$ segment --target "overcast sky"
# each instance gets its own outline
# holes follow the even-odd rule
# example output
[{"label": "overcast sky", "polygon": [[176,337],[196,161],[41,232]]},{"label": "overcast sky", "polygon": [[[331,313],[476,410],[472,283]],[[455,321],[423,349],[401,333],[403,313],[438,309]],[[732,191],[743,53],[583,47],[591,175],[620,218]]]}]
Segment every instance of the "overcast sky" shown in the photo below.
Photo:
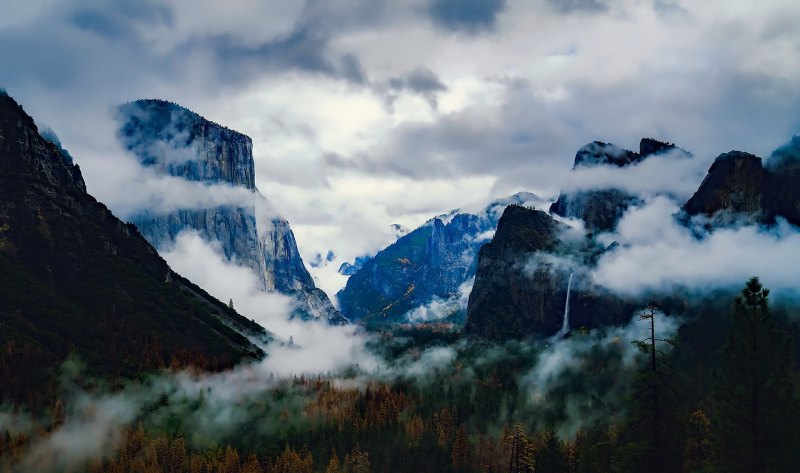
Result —
[{"label": "overcast sky", "polygon": [[392,239],[391,222],[415,226],[435,214],[524,190],[552,196],[561,187],[578,147],[596,139],[635,149],[642,136],[672,141],[695,154],[697,173],[674,173],[678,193],[692,188],[714,156],[734,148],[765,155],[800,131],[800,35],[797,31],[800,1],[551,0],[171,0],[0,0],[0,83],[41,124],[52,127],[83,169],[90,192],[123,217],[134,192],[125,155],[116,139],[112,110],[117,104],[139,98],[161,98],[178,102],[210,119],[247,134],[253,139],[258,187],[292,225],[305,259],[331,248],[338,256],[336,263],[380,248]]}]

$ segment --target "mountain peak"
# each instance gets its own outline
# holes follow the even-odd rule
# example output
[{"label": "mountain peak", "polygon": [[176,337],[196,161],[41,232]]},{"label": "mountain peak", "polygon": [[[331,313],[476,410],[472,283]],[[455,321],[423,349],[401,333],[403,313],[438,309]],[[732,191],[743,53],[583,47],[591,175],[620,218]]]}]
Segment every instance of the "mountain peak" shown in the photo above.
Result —
[{"label": "mountain peak", "polygon": [[[613,231],[626,208],[638,201],[637,197],[619,189],[608,188],[573,192],[562,192],[550,208],[551,213],[564,217],[582,219],[589,231]],[[580,148],[576,155],[573,170],[580,167],[609,166],[624,167],[636,164],[649,157],[674,150],[678,150],[688,157],[690,154],[670,143],[650,138],[644,138],[640,140],[638,153],[600,141],[595,141]]]},{"label": "mountain peak", "polygon": [[765,163],[766,166],[775,170],[783,168],[790,165],[793,167],[800,165],[800,135],[795,135],[789,142],[774,150]]},{"label": "mountain peak", "polygon": [[594,141],[583,146],[577,151],[574,162],[574,168],[583,167],[591,167],[599,165],[612,165],[622,167],[637,162],[642,159],[641,155],[629,150],[621,148],[613,144],[600,141]]},{"label": "mountain peak", "polygon": [[7,94],[0,94],[0,138],[6,138],[8,156],[14,156],[15,160],[10,159],[0,162],[0,171],[6,176],[24,177],[51,187],[61,188],[66,190],[73,188],[79,192],[86,192],[86,187],[79,166],[66,158],[62,149],[52,142],[42,137],[34,121],[14,99]]},{"label": "mountain peak", "polygon": [[127,103],[119,107],[120,137],[125,147],[139,158],[143,165],[156,168],[160,172],[193,181],[229,184],[255,190],[255,172],[252,154],[252,141],[248,136],[213,122],[190,110],[177,104],[163,100],[144,99]]},{"label": "mountain peak", "polygon": [[163,249],[174,241],[181,232],[187,230],[197,231],[204,240],[217,243],[227,259],[249,267],[257,276],[263,290],[281,292],[297,300],[297,313],[302,317],[323,317],[334,323],[345,322],[324,293],[316,287],[300,256],[294,235],[287,221],[270,212],[261,212],[270,205],[255,187],[255,173],[251,139],[245,135],[210,121],[180,105],[162,100],[139,100],[120,106],[120,137],[127,148],[136,155],[145,166],[153,167],[157,172],[206,184],[227,184],[248,189],[253,200],[245,199],[237,205],[226,205],[181,209],[162,214],[143,212],[131,218],[142,233],[157,248]]},{"label": "mountain peak", "polygon": [[735,214],[760,215],[763,211],[765,174],[761,158],[749,153],[738,151],[731,151],[718,156],[710,167],[707,175],[696,192],[685,204],[684,208],[690,215],[701,214],[712,215],[722,210],[726,210]]},{"label": "mountain peak", "polygon": [[665,142],[650,138],[643,138],[640,140],[639,151],[639,155],[643,157],[658,154],[677,149],[679,149],[674,143]]},{"label": "mountain peak", "polygon": [[672,143],[662,141],[651,138],[641,138],[639,145],[639,153],[627,149],[621,148],[613,144],[600,141],[594,141],[583,146],[576,153],[574,164],[574,168],[583,167],[591,167],[599,165],[611,165],[622,167],[637,163],[650,156],[659,154],[673,150],[680,150],[688,154]]}]

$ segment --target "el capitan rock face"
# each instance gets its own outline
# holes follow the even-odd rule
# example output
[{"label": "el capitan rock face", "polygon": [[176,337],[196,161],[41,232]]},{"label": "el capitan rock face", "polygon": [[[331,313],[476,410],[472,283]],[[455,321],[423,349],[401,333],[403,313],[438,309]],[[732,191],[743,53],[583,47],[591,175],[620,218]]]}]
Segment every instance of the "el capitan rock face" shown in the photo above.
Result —
[{"label": "el capitan rock face", "polygon": [[160,100],[139,100],[120,106],[119,111],[123,121],[120,132],[128,149],[138,156],[142,163],[152,167],[163,173],[198,182],[225,183],[255,191],[255,173],[252,155],[252,140],[247,136],[210,121],[187,109],[171,102]]},{"label": "el capitan rock face", "polygon": [[145,210],[131,218],[145,237],[159,250],[168,249],[182,231],[196,231],[205,241],[217,243],[227,259],[249,267],[258,277],[262,290],[280,292],[294,298],[297,303],[296,314],[303,318],[323,318],[336,325],[347,322],[333,306],[325,293],[316,287],[300,256],[294,235],[287,221],[275,215],[266,199],[256,190],[252,142],[249,137],[212,122],[176,104],[160,100],[140,100],[120,106],[120,135],[126,147],[137,155],[143,165],[148,166],[160,173],[210,185],[223,184],[240,191],[244,198],[236,205],[221,205],[208,208],[187,208],[164,212]]},{"label": "el capitan rock face", "polygon": [[221,368],[230,366],[244,357],[257,355],[261,352],[236,330],[258,336],[263,330],[172,271],[134,226],[120,221],[101,203],[88,194],[79,169],[58,147],[41,137],[33,121],[14,100],[0,93],[0,320],[0,338],[13,342],[38,361],[32,365],[20,363],[3,382],[13,386],[13,392],[24,392],[28,382],[31,390],[42,390],[56,367],[71,351],[84,359],[94,373],[126,375],[141,369],[156,369],[171,362]]}]

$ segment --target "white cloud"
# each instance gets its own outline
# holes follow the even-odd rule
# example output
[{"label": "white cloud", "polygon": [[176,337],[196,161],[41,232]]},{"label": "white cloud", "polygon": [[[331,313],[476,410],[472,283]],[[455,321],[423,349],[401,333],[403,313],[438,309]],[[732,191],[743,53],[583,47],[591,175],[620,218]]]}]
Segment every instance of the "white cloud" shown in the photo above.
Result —
[{"label": "white cloud", "polygon": [[708,169],[710,160],[697,157],[687,157],[680,150],[648,157],[641,162],[623,167],[610,166],[580,167],[570,172],[561,188],[565,191],[574,191],[613,188],[624,190],[636,195],[652,196],[660,194],[669,194],[683,201],[692,196],[705,176]]},{"label": "white cloud", "polygon": [[618,234],[608,237],[619,242],[620,246],[601,257],[593,276],[594,282],[624,294],[636,294],[646,291],[667,291],[680,287],[698,291],[742,286],[751,276],[759,276],[767,287],[780,291],[795,292],[800,274],[800,230],[782,221],[776,227],[766,228],[755,225],[745,225],[733,228],[718,229],[700,239],[690,229],[681,225],[672,217],[679,209],[677,205],[662,196],[641,207],[629,210],[620,222]]},{"label": "white cloud", "polygon": [[306,322],[291,318],[292,300],[278,293],[260,292],[256,276],[250,269],[225,260],[221,253],[195,233],[183,231],[176,239],[174,246],[161,254],[174,270],[191,280],[222,301],[233,300],[234,306],[239,313],[255,321],[279,337],[279,341],[263,347],[268,355],[261,363],[261,370],[278,375],[332,373],[356,364],[366,370],[374,368],[376,363],[373,356],[366,351],[367,335],[361,334],[356,326],[331,326],[324,322]]},{"label": "white cloud", "polygon": [[474,277],[459,286],[458,293],[448,298],[433,297],[435,298],[428,303],[417,307],[409,311],[405,314],[405,318],[410,322],[418,323],[421,322],[430,322],[444,319],[459,310],[466,311],[468,301],[474,282]]}]

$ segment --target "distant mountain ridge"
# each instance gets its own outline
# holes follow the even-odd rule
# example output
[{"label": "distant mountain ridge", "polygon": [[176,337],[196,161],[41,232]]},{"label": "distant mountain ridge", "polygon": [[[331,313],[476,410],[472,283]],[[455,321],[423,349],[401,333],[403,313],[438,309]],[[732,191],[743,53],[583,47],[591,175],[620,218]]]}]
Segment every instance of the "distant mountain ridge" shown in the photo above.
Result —
[{"label": "distant mountain ridge", "polygon": [[[507,198],[495,200],[486,207],[474,213],[457,209],[433,218],[418,228],[401,236],[395,242],[379,252],[372,258],[360,261],[361,265],[349,278],[345,287],[337,295],[340,307],[344,315],[352,320],[378,324],[403,321],[408,312],[435,301],[447,301],[451,302],[442,306],[451,312],[438,315],[442,318],[449,316],[458,317],[459,310],[463,319],[463,308],[456,303],[463,290],[462,285],[469,283],[475,272],[477,252],[481,245],[491,238],[503,210],[508,205],[526,203],[543,205],[546,201],[531,193],[520,193]],[[350,272],[353,266],[344,266],[342,271]]]},{"label": "distant mountain ridge", "polygon": [[66,157],[61,148],[41,136],[32,118],[10,97],[0,93],[0,338],[5,346],[0,352],[0,366],[4,366],[2,401],[23,398],[34,403],[52,394],[56,368],[70,354],[75,354],[88,364],[91,373],[113,376],[130,376],[140,371],[187,365],[219,369],[229,367],[244,358],[260,356],[262,352],[240,333],[253,337],[268,336],[264,330],[172,271],[152,246],[140,235],[135,226],[121,222],[105,206],[88,194],[79,167]]},{"label": "distant mountain ridge", "polygon": [[141,163],[160,173],[207,184],[227,184],[249,192],[250,197],[240,204],[175,210],[168,212],[145,210],[130,218],[142,233],[157,249],[164,250],[170,247],[181,232],[189,230],[197,232],[205,241],[218,243],[227,260],[236,261],[252,269],[258,277],[262,290],[279,292],[290,296],[297,301],[297,316],[310,319],[323,318],[336,325],[347,322],[333,306],[325,292],[316,287],[301,258],[294,235],[287,221],[275,215],[267,201],[256,189],[251,139],[247,136],[212,122],[179,105],[161,100],[139,100],[120,106],[120,136],[124,145],[140,159]]}]

